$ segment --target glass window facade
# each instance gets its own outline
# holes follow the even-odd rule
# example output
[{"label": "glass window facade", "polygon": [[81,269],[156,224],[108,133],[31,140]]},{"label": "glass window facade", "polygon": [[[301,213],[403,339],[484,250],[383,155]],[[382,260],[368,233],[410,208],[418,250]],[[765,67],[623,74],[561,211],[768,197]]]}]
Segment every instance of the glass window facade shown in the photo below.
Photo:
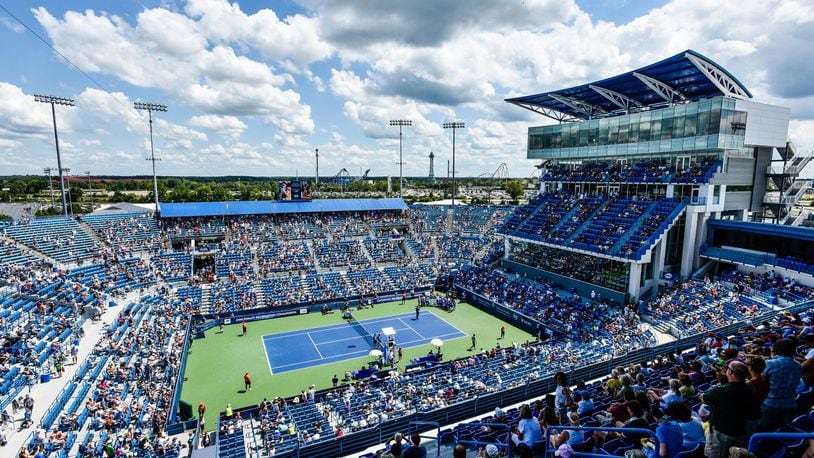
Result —
[{"label": "glass window facade", "polygon": [[608,155],[606,156],[724,148],[737,148],[743,146],[747,112],[735,111],[735,100],[718,96],[712,99],[626,115],[563,124],[528,128],[528,159],[544,158],[549,159]]}]

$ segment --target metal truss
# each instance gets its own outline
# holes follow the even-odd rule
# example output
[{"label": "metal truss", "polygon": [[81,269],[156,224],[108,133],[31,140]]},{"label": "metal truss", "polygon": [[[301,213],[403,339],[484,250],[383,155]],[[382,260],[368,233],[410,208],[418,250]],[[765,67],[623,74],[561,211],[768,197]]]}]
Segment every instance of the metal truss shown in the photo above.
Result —
[{"label": "metal truss", "polygon": [[621,93],[598,86],[594,85],[589,85],[589,88],[593,90],[627,112],[633,107],[642,107],[641,103]]},{"label": "metal truss", "polygon": [[685,53],[685,57],[692,63],[720,90],[727,96],[739,99],[748,99],[750,97],[742,87],[737,82],[718,67],[690,53]]},{"label": "metal truss", "polygon": [[596,114],[600,114],[605,112],[605,110],[598,106],[592,105],[584,101],[561,95],[552,93],[548,96],[572,108],[589,116],[589,119]]},{"label": "metal truss", "polygon": [[682,100],[686,100],[686,97],[680,92],[668,85],[656,79],[640,73],[633,72],[632,75],[638,79],[666,101],[672,103],[677,99]]},{"label": "metal truss", "polygon": [[561,112],[543,107],[535,104],[511,101],[511,103],[536,113],[557,121],[561,123],[581,121],[582,119],[577,118]]}]

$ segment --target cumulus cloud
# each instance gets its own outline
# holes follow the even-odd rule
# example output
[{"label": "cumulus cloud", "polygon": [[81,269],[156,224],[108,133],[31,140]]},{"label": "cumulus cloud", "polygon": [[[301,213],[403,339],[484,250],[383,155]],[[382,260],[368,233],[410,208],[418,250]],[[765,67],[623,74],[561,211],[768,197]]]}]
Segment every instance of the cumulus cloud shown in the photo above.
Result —
[{"label": "cumulus cloud", "polygon": [[233,47],[225,43],[212,43],[204,33],[209,30],[205,24],[197,23],[187,16],[159,8],[143,10],[138,16],[135,25],[129,24],[125,19],[88,10],[83,13],[67,11],[62,19],[58,19],[41,6],[32,11],[53,42],[56,49],[87,71],[107,74],[139,87],[155,88],[172,97],[182,99],[191,107],[209,114],[224,115],[259,115],[267,122],[287,132],[308,133],[313,132],[313,122],[310,117],[310,107],[302,102],[299,94],[283,86],[293,81],[292,77],[284,73],[275,73],[269,65],[237,53]]},{"label": "cumulus cloud", "polygon": [[192,117],[188,122],[190,125],[211,131],[233,140],[239,138],[248,126],[238,118],[234,116],[203,115]]},{"label": "cumulus cloud", "polygon": [[4,100],[0,105],[0,135],[6,139],[33,137],[44,137],[51,129],[51,118],[50,107],[46,110],[46,105],[35,103],[33,95],[24,93],[22,89],[10,83],[0,82],[0,100]]},{"label": "cumulus cloud", "polygon": [[[326,168],[371,169],[376,176],[397,173],[398,129],[388,126],[389,119],[412,119],[404,137],[405,173],[426,175],[429,150],[436,154],[436,170],[441,170],[451,155],[451,133],[440,128],[444,120],[463,120],[468,126],[456,138],[460,173],[478,175],[506,161],[513,176],[528,176],[532,163],[525,159],[526,128],[553,121],[504,102],[504,98],[582,84],[645,65],[691,47],[726,67],[754,93],[757,101],[792,107],[791,137],[799,146],[814,144],[808,120],[814,119],[814,81],[805,77],[814,71],[814,6],[806,0],[742,0],[735,9],[704,0],[674,0],[620,25],[595,19],[572,0],[486,1],[422,0],[398,3],[374,1],[300,0],[301,9],[284,16],[270,7],[249,10],[227,0],[189,0],[181,7],[144,8],[126,17],[98,11],[69,11],[58,17],[43,7],[31,11],[57,49],[87,72],[108,76],[116,86],[114,97],[89,89],[76,96],[77,108],[57,113],[67,141],[94,154],[134,154],[143,162],[147,124],[143,115],[131,110],[133,97],[125,87],[132,84],[157,103],[166,98],[171,113],[158,115],[155,125],[158,149],[166,158],[161,168],[217,174],[273,169],[275,174],[311,167],[314,147],[325,148]],[[49,141],[50,112],[15,85],[0,82],[0,135],[5,141],[0,147],[30,149],[29,140]],[[111,146],[124,128],[129,147]],[[104,138],[101,145],[75,136],[92,135]],[[321,120],[318,132],[312,115]]]},{"label": "cumulus cloud", "polygon": [[400,2],[384,2],[373,0],[350,2],[338,0],[306,0],[304,4],[319,13],[323,32],[329,41],[345,49],[364,48],[380,42],[402,43],[406,45],[420,47],[435,46],[456,34],[466,34],[475,29],[496,29],[501,31],[523,29],[544,29],[557,23],[569,20],[577,10],[576,2],[556,0],[535,0],[499,2],[484,0],[461,2],[453,0]]}]

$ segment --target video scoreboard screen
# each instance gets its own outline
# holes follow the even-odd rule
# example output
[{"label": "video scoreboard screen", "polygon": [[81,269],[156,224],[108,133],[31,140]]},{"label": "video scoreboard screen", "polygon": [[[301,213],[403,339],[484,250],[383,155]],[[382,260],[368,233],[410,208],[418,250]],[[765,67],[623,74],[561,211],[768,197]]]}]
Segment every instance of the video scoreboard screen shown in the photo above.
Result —
[{"label": "video scoreboard screen", "polygon": [[278,201],[308,201],[312,200],[311,183],[306,181],[280,181],[279,188]]}]

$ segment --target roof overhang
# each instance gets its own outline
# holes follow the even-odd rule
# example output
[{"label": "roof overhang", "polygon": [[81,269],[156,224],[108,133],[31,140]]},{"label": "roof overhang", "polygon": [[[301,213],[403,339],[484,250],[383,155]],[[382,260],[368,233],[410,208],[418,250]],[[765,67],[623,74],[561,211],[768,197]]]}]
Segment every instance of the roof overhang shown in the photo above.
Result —
[{"label": "roof overhang", "polygon": [[650,65],[599,81],[555,91],[505,99],[505,101],[561,122],[569,122],[625,114],[636,111],[655,109],[675,104],[722,96],[740,99],[752,99],[752,94],[728,71],[713,61],[694,51],[688,50]]}]

